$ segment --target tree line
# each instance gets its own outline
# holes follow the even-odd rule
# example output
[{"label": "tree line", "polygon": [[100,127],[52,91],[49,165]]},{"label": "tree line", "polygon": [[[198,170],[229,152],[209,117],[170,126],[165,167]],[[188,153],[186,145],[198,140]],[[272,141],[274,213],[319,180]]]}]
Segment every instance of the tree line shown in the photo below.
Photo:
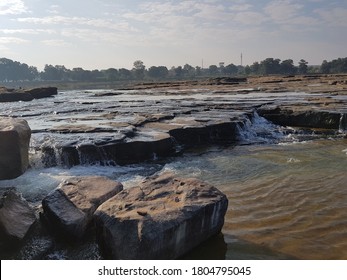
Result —
[{"label": "tree line", "polygon": [[106,82],[132,80],[156,80],[185,79],[216,76],[259,75],[264,75],[281,74],[290,75],[312,73],[322,73],[326,74],[341,73],[347,73],[347,58],[339,58],[329,62],[324,60],[320,66],[309,66],[307,61],[301,59],[295,67],[293,59],[288,59],[281,61],[280,59],[268,58],[260,62],[255,62],[251,65],[246,66],[230,64],[226,65],[222,62],[217,65],[211,65],[207,68],[203,68],[198,66],[194,67],[188,64],[183,66],[173,67],[169,69],[165,66],[152,66],[147,68],[141,60],[136,60],[133,64],[133,69],[119,68],[121,69],[111,68],[104,70],[85,70],[79,67],[78,68],[68,69],[63,65],[52,65],[46,64],[43,71],[39,71],[36,67],[32,66],[5,58],[0,58],[0,82],[25,81],[62,81],[95,82]]}]

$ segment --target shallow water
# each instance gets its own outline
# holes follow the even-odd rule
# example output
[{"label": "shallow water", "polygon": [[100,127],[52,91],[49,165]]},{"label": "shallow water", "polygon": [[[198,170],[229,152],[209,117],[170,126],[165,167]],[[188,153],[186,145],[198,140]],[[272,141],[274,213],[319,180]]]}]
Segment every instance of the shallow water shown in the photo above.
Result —
[{"label": "shallow water", "polygon": [[[63,180],[72,176],[99,175],[120,181],[127,187],[133,186],[146,176],[170,170],[179,176],[196,177],[206,181],[217,187],[225,193],[230,201],[222,234],[210,240],[185,257],[190,258],[265,259],[347,259],[347,139],[339,137],[330,138],[323,135],[302,135],[274,125],[256,115],[252,123],[247,123],[240,131],[239,146],[198,148],[185,153],[181,156],[136,165],[120,166],[83,165],[67,168],[57,165],[46,169],[40,161],[40,154],[32,148],[30,156],[31,167],[25,174],[14,180],[0,181],[0,187],[15,186],[31,204],[40,208],[41,200]],[[43,134],[37,132],[56,125],[71,123],[88,123],[90,118],[102,125],[105,120],[98,117],[100,112],[107,112],[110,106],[118,108],[124,121],[134,115],[123,113],[123,103],[135,109],[139,101],[150,105],[152,101],[159,100],[182,99],[181,106],[189,98],[193,98],[197,102],[209,99],[216,103],[236,102],[240,103],[266,103],[268,99],[298,100],[303,103],[303,93],[270,94],[258,93],[227,96],[197,92],[191,95],[167,95],[139,96],[134,93],[130,93],[109,97],[97,97],[93,95],[99,91],[87,93],[70,91],[59,94],[56,98],[45,100],[38,100],[33,103],[0,103],[1,114],[26,118],[34,131],[31,146],[35,147],[56,141],[58,136],[63,141],[71,141],[84,142],[97,134],[72,135],[47,133]],[[56,246],[45,258],[75,258],[80,259],[99,258],[97,247],[92,241],[87,244],[73,249]],[[42,251],[47,242],[43,238],[35,250]],[[341,127],[341,134],[346,133],[346,127]]]},{"label": "shallow water", "polygon": [[242,241],[255,246],[259,250],[259,245],[264,248],[264,258],[269,257],[267,249],[293,258],[306,259],[347,259],[347,139],[330,140],[319,140],[289,144],[238,146],[216,152],[212,151],[199,156],[189,155],[166,165],[164,170],[171,170],[181,176],[192,176],[200,178],[216,186],[226,194],[229,200],[229,205],[223,230],[224,234],[238,240],[229,244],[231,253],[233,246],[242,244]]},{"label": "shallow water", "polygon": [[124,182],[125,187],[131,187],[146,176],[156,173],[170,171],[184,177],[197,177],[214,185],[226,194],[229,200],[229,205],[223,229],[223,237],[215,239],[199,248],[186,258],[194,258],[261,259],[280,259],[287,258],[310,259],[347,259],[347,139],[327,139],[293,143],[244,145],[224,148],[217,147],[189,152],[182,156],[169,159],[166,163],[150,163],[123,167],[87,166],[77,166],[70,169],[59,168],[33,169],[15,180],[1,181],[0,186],[16,186],[28,200],[39,206],[39,201],[62,180],[70,176],[89,175],[100,175]]}]

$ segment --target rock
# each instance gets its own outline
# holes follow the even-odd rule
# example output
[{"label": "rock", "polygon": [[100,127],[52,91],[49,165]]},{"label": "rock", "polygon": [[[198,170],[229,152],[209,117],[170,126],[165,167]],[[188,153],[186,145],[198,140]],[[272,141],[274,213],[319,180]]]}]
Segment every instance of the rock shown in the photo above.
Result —
[{"label": "rock", "polygon": [[150,177],[142,182],[139,186],[124,190],[101,205],[95,213],[97,240],[101,250],[105,256],[115,259],[174,259],[186,253],[204,241],[220,232],[223,225],[228,203],[226,196],[213,186],[196,179],[190,179],[174,178],[170,173],[159,176]]},{"label": "rock", "polygon": [[42,216],[49,226],[50,226],[67,237],[72,238],[79,238],[83,236],[88,226],[92,220],[93,214],[99,205],[122,190],[123,188],[122,184],[104,177],[94,176],[87,177],[75,177],[63,182],[52,192],[42,200],[43,212]]},{"label": "rock", "polygon": [[0,87],[0,102],[6,102],[27,101],[32,101],[33,99],[37,99],[51,97],[58,94],[57,89],[56,87],[43,87],[26,90],[19,89],[19,90],[12,89],[8,89],[4,87]]},{"label": "rock", "polygon": [[21,240],[25,237],[29,230],[36,220],[35,212],[25,199],[22,198],[21,194],[13,189],[9,189],[0,195],[0,231],[3,230],[3,234],[9,237]]},{"label": "rock", "polygon": [[80,164],[109,164],[113,162],[117,164],[127,164],[138,163],[147,160],[151,160],[157,157],[165,157],[174,154],[175,150],[175,144],[170,135],[166,133],[154,132],[150,133],[146,132],[141,132],[135,137],[126,141],[122,139],[115,142],[111,141],[108,143],[99,145],[91,144],[84,144],[76,146],[71,145],[62,147],[62,163],[67,166],[72,166]]},{"label": "rock", "polygon": [[305,127],[310,128],[335,129],[335,130],[339,129],[341,114],[338,112],[334,112],[310,110],[306,110],[296,109],[295,107],[287,108],[270,108],[264,107],[257,110],[259,115],[276,124],[283,126]]},{"label": "rock", "polygon": [[25,93],[29,93],[34,99],[37,99],[51,97],[55,95],[57,95],[58,92],[56,87],[39,87],[41,88],[37,88],[26,90]]},{"label": "rock", "polygon": [[2,92],[4,93],[0,93],[0,102],[7,102],[24,101],[30,101],[34,99],[32,95],[30,93],[22,92]]},{"label": "rock", "polygon": [[236,141],[238,133],[237,130],[237,126],[238,122],[234,121],[230,121],[214,123],[213,121],[205,125],[195,126],[187,126],[182,128],[178,128],[170,130],[170,134],[178,143],[186,145],[191,145],[195,146],[201,144],[213,144],[229,142]]},{"label": "rock", "polygon": [[0,180],[7,179],[12,179],[17,177],[24,173],[28,167],[29,162],[28,153],[29,145],[31,134],[31,130],[28,124],[25,120],[21,119],[7,118],[0,118]]}]

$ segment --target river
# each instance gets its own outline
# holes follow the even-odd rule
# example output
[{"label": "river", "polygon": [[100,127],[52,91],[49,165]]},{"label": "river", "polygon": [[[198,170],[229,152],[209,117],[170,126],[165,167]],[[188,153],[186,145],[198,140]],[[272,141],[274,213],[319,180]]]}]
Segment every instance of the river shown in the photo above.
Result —
[{"label": "river", "polygon": [[[339,135],[330,136],[301,134],[292,129],[288,131],[256,116],[254,123],[240,130],[240,142],[236,145],[200,147],[188,150],[181,155],[144,163],[123,166],[99,164],[84,164],[71,167],[57,166],[46,167],[40,164],[35,147],[32,147],[30,157],[31,167],[25,174],[14,180],[0,181],[0,187],[15,186],[29,202],[38,208],[43,197],[57,186],[60,181],[71,176],[90,175],[100,175],[121,181],[127,188],[135,185],[145,176],[168,171],[184,177],[196,177],[212,184],[225,193],[230,201],[221,235],[209,240],[184,258],[263,259],[347,259],[347,139]],[[57,100],[51,99],[55,107],[45,106],[39,102],[37,109],[30,108],[31,115],[35,113],[41,116],[55,114],[61,105]],[[72,258],[68,250],[60,248],[53,252],[46,258]],[[42,121],[42,117],[29,116],[29,122],[38,131],[48,124]],[[2,109],[7,115],[18,114],[25,109],[17,104]],[[78,255],[78,258],[98,258],[97,248],[94,253]],[[88,104],[87,97],[81,102],[76,104]],[[84,113],[77,108],[78,115]],[[34,134],[33,142],[38,141]],[[25,108],[30,103],[23,103]],[[135,97],[133,102],[138,102]]]}]

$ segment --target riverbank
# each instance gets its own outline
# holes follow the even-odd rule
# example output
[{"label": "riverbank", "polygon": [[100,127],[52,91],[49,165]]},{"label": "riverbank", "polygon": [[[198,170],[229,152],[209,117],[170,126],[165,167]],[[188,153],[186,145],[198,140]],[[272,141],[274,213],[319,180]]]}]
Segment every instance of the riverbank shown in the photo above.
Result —
[{"label": "riverbank", "polygon": [[192,90],[204,88],[210,90],[230,92],[241,92],[245,90],[250,90],[272,92],[298,91],[310,93],[324,93],[347,94],[347,74],[316,74],[312,75],[280,75],[258,76],[236,77],[205,77],[193,78],[190,80],[146,81],[136,81],[130,80],[103,82],[86,82],[64,81],[49,81],[17,82],[11,82],[3,83],[2,85],[9,88],[26,88],[47,87],[52,86],[56,87],[60,90],[72,90],[105,89],[118,90],[122,89],[129,90],[151,89],[184,90]]}]

